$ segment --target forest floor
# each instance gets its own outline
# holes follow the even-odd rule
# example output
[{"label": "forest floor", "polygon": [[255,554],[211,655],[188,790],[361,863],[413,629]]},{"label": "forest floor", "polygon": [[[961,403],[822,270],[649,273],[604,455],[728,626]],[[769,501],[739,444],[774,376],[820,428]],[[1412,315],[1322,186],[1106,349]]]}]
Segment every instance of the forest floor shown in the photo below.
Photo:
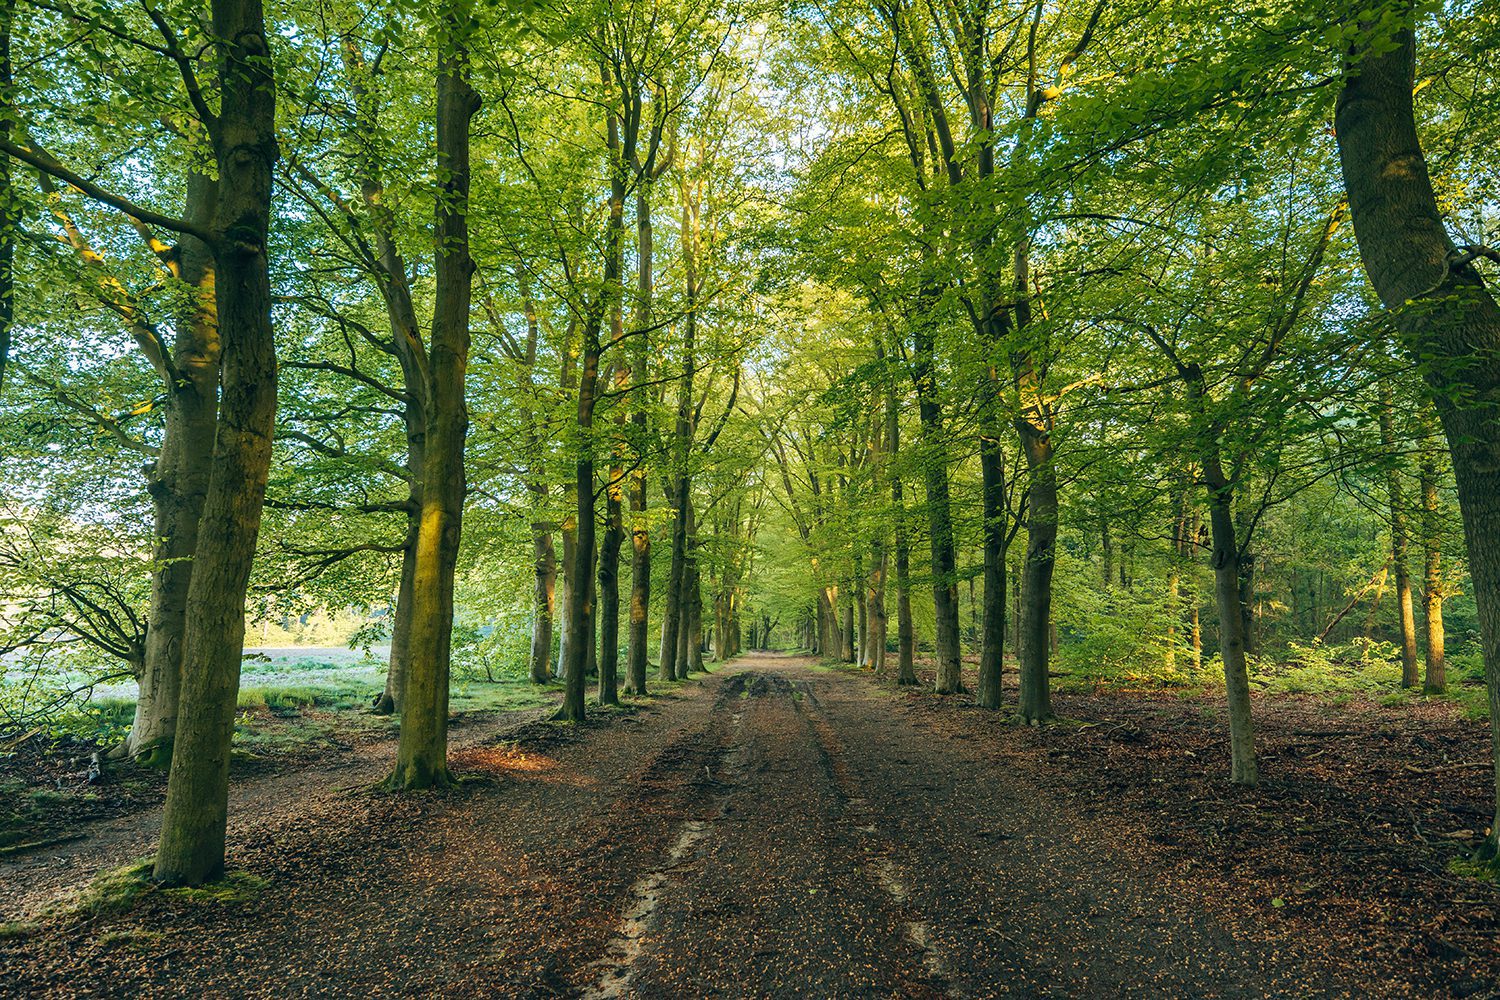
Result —
[{"label": "forest floor", "polygon": [[154,804],[88,825],[84,837],[0,861],[0,956],[0,994],[19,996],[171,996],[1106,997],[1500,997],[1500,887],[1450,870],[1486,821],[1485,729],[1437,703],[1400,708],[1283,697],[1258,701],[1264,783],[1254,791],[1229,787],[1222,709],[1209,699],[1114,693],[1059,695],[1060,724],[1030,729],[973,708],[967,699],[896,689],[853,671],[760,653],[572,730],[535,720],[538,713],[495,713],[455,728],[452,765],[470,779],[451,792],[408,797],[370,794],[394,747],[387,733],[238,782],[231,805],[230,862],[242,891],[206,896],[147,890],[121,910],[46,915],[47,903],[148,852],[160,815]]}]

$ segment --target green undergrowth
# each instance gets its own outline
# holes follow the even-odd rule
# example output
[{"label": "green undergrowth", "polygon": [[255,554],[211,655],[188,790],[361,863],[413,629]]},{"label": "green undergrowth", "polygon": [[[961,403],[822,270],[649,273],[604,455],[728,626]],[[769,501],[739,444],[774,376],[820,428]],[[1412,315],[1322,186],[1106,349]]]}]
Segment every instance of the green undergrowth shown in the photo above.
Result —
[{"label": "green undergrowth", "polygon": [[455,684],[450,695],[450,712],[504,712],[529,710],[551,704],[564,688],[561,682],[551,681],[542,685],[534,684],[525,678],[502,678],[494,681],[482,680],[467,680]]},{"label": "green undergrowth", "polygon": [[[1292,643],[1277,653],[1248,658],[1252,689],[1273,696],[1311,696],[1334,708],[1343,708],[1357,701],[1369,701],[1394,710],[1432,697],[1454,703],[1466,718],[1483,722],[1488,716],[1482,662],[1477,654],[1450,656],[1447,666],[1448,691],[1440,695],[1425,695],[1420,688],[1402,689],[1399,653],[1393,644],[1359,639],[1335,645]],[[1178,654],[1169,667],[1164,659],[1156,667],[1139,665],[1126,671],[1106,665],[1091,664],[1060,656],[1068,670],[1054,680],[1055,689],[1066,692],[1143,691],[1189,700],[1223,696],[1222,662],[1216,657],[1206,657],[1197,669],[1189,669],[1187,656]]]},{"label": "green undergrowth", "polygon": [[32,921],[23,921],[16,921],[0,922],[0,942],[23,939],[40,929],[40,925]]}]

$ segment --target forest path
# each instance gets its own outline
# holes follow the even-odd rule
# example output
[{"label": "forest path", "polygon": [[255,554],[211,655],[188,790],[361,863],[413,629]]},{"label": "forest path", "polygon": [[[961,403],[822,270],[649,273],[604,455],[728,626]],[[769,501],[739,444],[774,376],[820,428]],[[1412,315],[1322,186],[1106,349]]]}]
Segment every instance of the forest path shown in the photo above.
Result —
[{"label": "forest path", "polygon": [[1130,817],[1105,825],[1084,818],[976,732],[944,721],[857,674],[819,668],[808,660],[762,654],[743,657],[639,709],[571,730],[539,724],[513,742],[474,741],[452,754],[455,770],[483,779],[438,796],[383,796],[329,791],[255,820],[239,817],[231,833],[231,865],[267,879],[270,886],[250,904],[206,906],[150,894],[125,915],[0,943],[0,994],[34,996],[110,995],[640,997],[1113,997],[1403,996],[1411,993],[1371,968],[1348,982],[1312,944],[1306,952],[1221,920],[1223,901],[1183,892]]}]

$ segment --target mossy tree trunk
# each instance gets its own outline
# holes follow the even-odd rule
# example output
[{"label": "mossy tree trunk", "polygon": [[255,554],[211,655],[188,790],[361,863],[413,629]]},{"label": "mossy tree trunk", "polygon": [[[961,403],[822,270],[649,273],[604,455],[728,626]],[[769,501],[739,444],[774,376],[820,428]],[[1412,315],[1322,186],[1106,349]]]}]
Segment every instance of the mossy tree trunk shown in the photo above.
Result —
[{"label": "mossy tree trunk", "polygon": [[470,343],[469,317],[474,266],[469,249],[470,125],[481,100],[470,84],[469,40],[472,29],[472,7],[466,0],[451,0],[439,13],[436,123],[438,190],[435,211],[435,296],[427,364],[426,450],[423,460],[420,519],[411,602],[411,628],[405,699],[395,767],[386,784],[393,789],[414,790],[449,784],[447,732],[454,583],[467,483],[464,455],[468,426],[465,386]]},{"label": "mossy tree trunk", "polygon": [[224,869],[229,760],[245,626],[245,597],[261,519],[276,411],[277,369],[272,323],[267,239],[271,206],[273,165],[277,157],[275,126],[275,86],[261,0],[212,0],[212,35],[219,40],[220,110],[209,126],[218,177],[212,244],[221,364],[222,395],[211,472],[200,519],[194,569],[188,592],[180,713],[153,877],[164,883],[194,885],[219,877]]}]

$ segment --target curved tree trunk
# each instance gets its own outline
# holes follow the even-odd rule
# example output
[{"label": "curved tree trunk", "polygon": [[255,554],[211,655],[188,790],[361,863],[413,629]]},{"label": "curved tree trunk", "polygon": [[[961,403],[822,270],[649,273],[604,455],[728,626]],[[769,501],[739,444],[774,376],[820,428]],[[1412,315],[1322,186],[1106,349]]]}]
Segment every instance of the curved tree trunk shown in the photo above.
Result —
[{"label": "curved tree trunk", "polygon": [[1445,230],[1416,130],[1413,100],[1415,41],[1413,29],[1403,26],[1391,37],[1355,53],[1336,107],[1336,131],[1342,169],[1361,257],[1373,287],[1392,316],[1408,350],[1419,360],[1434,396],[1451,451],[1466,540],[1486,670],[1496,788],[1494,821],[1481,853],[1492,859],[1500,852],[1500,426],[1493,415],[1500,406],[1500,308],[1484,280]]}]

